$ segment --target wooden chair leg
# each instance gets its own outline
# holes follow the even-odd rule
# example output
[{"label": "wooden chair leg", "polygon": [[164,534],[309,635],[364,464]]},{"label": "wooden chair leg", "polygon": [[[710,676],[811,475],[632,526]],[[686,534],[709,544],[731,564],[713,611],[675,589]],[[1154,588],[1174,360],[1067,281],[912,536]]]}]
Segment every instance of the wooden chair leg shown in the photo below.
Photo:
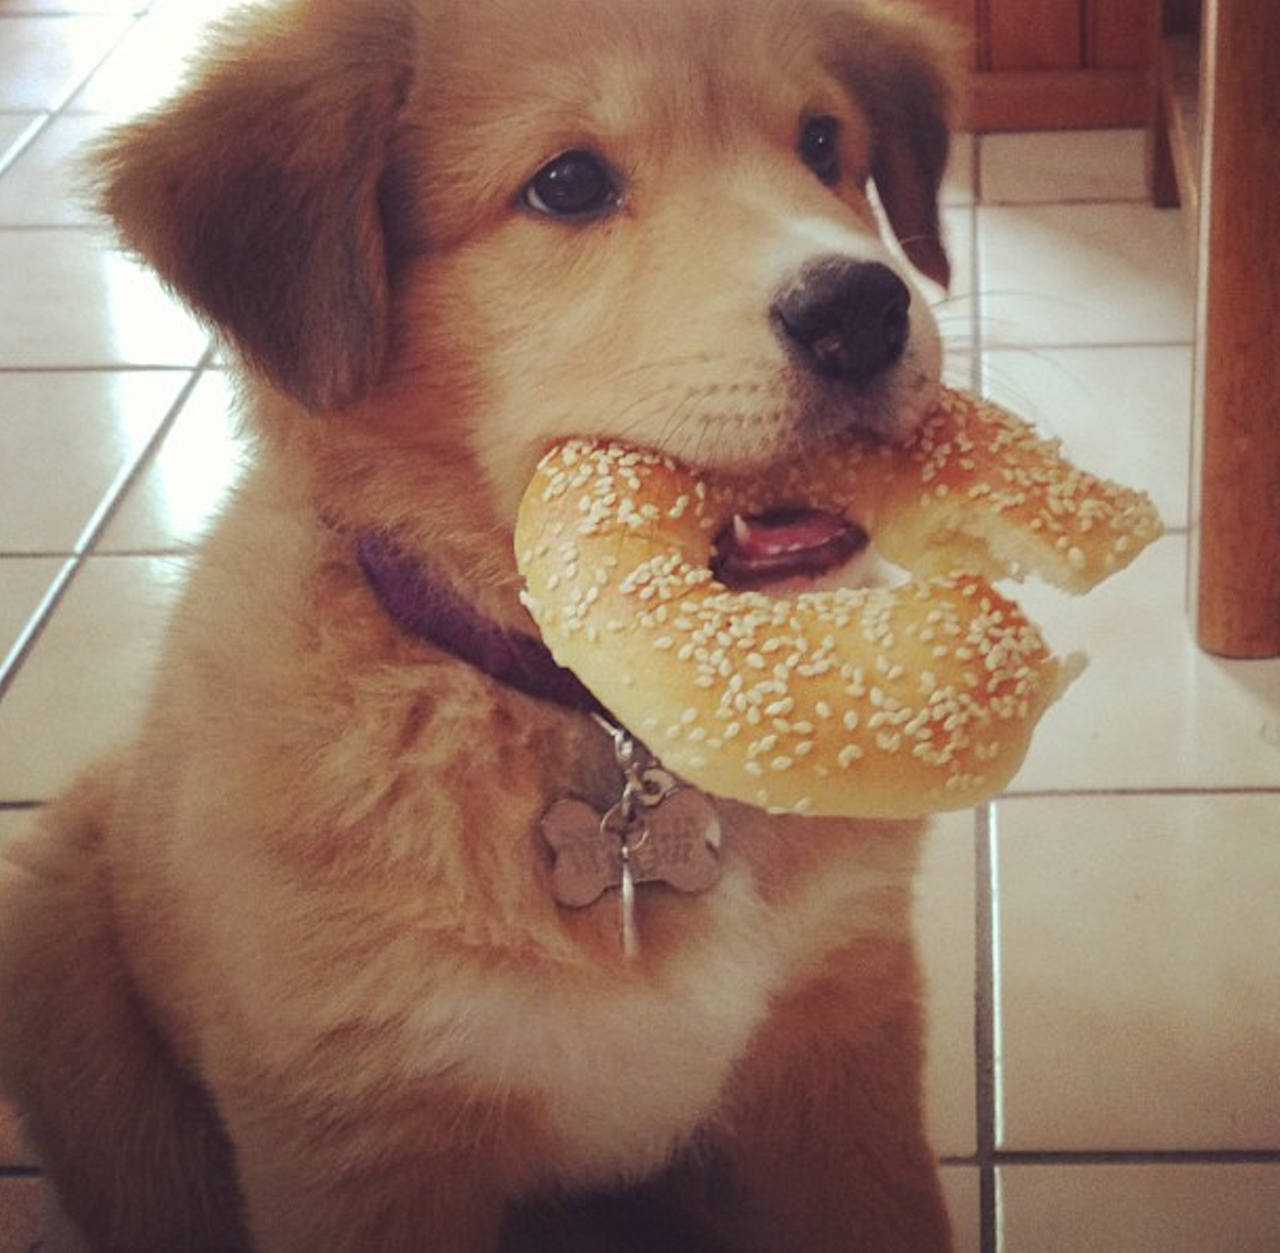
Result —
[{"label": "wooden chair leg", "polygon": [[1194,511],[1193,606],[1199,643],[1211,653],[1242,658],[1280,657],[1280,250],[1275,247],[1276,222],[1280,217],[1280,95],[1275,86],[1274,50],[1280,46],[1280,7],[1271,0],[1232,0],[1207,6],[1206,134],[1210,147],[1201,213],[1202,271],[1199,279],[1197,452],[1199,497]]}]

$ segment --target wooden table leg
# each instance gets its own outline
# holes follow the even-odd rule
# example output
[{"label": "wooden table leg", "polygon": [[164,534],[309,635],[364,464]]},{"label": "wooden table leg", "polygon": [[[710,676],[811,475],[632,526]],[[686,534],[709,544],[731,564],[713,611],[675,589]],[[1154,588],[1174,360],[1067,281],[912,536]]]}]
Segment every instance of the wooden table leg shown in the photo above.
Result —
[{"label": "wooden table leg", "polygon": [[1273,0],[1208,0],[1205,13],[1205,81],[1203,90],[1206,160],[1200,223],[1200,270],[1197,321],[1197,428],[1198,498],[1193,511],[1193,604],[1198,642],[1208,651],[1230,657],[1280,656],[1280,87],[1276,59],[1280,43],[1280,4]]}]

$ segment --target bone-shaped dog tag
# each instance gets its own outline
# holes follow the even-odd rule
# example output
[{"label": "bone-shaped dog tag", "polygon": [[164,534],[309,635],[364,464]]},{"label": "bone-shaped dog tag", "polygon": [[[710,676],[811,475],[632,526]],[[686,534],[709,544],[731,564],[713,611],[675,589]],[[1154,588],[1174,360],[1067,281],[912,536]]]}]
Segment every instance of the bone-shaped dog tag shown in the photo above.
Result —
[{"label": "bone-shaped dog tag", "polygon": [[670,794],[662,804],[645,812],[646,837],[632,847],[631,866],[637,883],[662,882],[682,892],[697,893],[713,887],[720,877],[719,851],[721,834],[717,812],[712,802],[695,788],[681,787]]},{"label": "bone-shaped dog tag", "polygon": [[602,829],[602,815],[589,805],[577,799],[566,799],[555,802],[541,819],[542,834],[553,854],[552,890],[555,900],[562,905],[578,908],[592,904],[607,890],[621,885],[621,864],[618,838]]},{"label": "bone-shaped dog tag", "polygon": [[553,855],[552,892],[558,903],[572,907],[589,906],[606,891],[623,885],[622,841],[627,840],[629,872],[634,884],[663,882],[682,892],[701,892],[715,885],[720,875],[719,850],[721,834],[715,805],[697,789],[682,787],[672,792],[662,803],[644,811],[644,838],[627,839],[627,831],[612,832],[602,815],[580,799],[566,799],[555,802],[541,819],[541,832]]}]

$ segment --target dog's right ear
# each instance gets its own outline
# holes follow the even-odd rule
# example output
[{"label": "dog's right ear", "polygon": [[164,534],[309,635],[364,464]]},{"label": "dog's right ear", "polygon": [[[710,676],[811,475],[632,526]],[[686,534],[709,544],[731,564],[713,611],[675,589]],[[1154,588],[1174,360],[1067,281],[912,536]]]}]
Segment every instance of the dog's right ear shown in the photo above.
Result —
[{"label": "dog's right ear", "polygon": [[350,4],[348,0],[311,0],[237,24],[223,33],[192,82],[174,102],[112,134],[96,153],[101,205],[117,224],[123,238],[200,316],[214,324],[240,351],[250,365],[311,410],[335,410],[359,397],[376,378],[386,349],[389,317],[387,234],[383,196],[391,143],[411,72],[411,20],[403,0]]},{"label": "dog's right ear", "polygon": [[843,14],[846,22],[834,43],[838,62],[867,111],[872,130],[872,178],[890,223],[907,257],[920,271],[944,287],[949,284],[950,265],[942,239],[939,211],[939,192],[948,157],[950,131],[960,75],[960,40],[957,32],[908,0],[853,0]]}]

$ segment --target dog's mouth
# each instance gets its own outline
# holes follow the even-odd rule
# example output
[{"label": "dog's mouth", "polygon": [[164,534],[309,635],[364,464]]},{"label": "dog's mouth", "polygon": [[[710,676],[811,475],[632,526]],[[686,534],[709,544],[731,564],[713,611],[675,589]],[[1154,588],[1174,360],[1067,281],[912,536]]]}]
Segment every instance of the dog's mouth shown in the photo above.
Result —
[{"label": "dog's mouth", "polygon": [[772,509],[761,514],[735,515],[713,540],[711,570],[717,579],[732,589],[761,589],[793,579],[815,579],[835,571],[869,548],[869,535],[859,524],[834,513],[801,507]]}]

